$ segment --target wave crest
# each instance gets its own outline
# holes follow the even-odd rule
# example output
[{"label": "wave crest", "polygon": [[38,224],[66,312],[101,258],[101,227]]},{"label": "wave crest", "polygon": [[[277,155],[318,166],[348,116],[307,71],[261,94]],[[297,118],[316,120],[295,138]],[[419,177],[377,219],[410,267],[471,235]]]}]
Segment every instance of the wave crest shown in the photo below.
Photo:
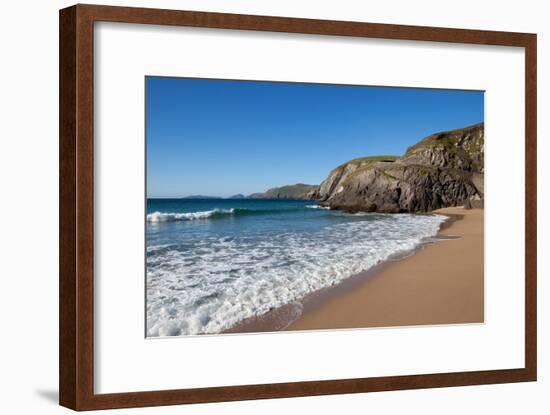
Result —
[{"label": "wave crest", "polygon": [[205,211],[182,213],[177,213],[169,212],[171,213],[157,212],[147,214],[147,222],[153,223],[166,222],[188,221],[192,220],[203,219],[207,219],[215,217],[220,217],[233,214],[235,210],[233,207],[229,209],[216,209]]},{"label": "wave crest", "polygon": [[321,209],[330,210],[330,207],[326,206],[316,205],[307,205],[304,207],[314,209]]},{"label": "wave crest", "polygon": [[[153,223],[166,222],[189,221],[199,219],[216,219],[231,216],[239,217],[248,216],[253,216],[290,213],[303,210],[302,206],[297,208],[275,208],[259,209],[237,208],[230,208],[226,209],[218,208],[206,211],[190,212],[185,213],[165,212],[161,212],[157,211],[153,213],[147,214],[147,222]],[[315,205],[310,205],[305,207],[329,209]]]}]

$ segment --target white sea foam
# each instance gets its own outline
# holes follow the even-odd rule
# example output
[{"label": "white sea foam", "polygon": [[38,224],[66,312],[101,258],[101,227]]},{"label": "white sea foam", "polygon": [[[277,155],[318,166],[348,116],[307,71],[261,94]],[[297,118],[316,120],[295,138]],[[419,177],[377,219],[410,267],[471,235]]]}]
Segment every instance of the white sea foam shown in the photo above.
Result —
[{"label": "white sea foam", "polygon": [[425,239],[435,236],[445,218],[437,215],[400,215],[378,215],[376,220],[359,220],[321,226],[318,231],[305,233],[290,231],[267,235],[240,235],[233,237],[221,237],[209,236],[183,248],[179,246],[148,247],[147,266],[147,336],[169,336],[206,333],[219,333],[245,318],[263,314],[272,309],[299,300],[312,291],[335,284],[399,253],[411,251]]},{"label": "white sea foam", "polygon": [[318,205],[307,205],[304,207],[314,209],[323,209],[330,210],[330,207]]},{"label": "white sea foam", "polygon": [[168,213],[158,212],[151,213],[147,215],[147,222],[153,223],[166,222],[186,221],[200,219],[208,219],[220,215],[233,214],[234,210],[233,208],[229,209],[216,209],[205,211],[194,212],[184,213]]}]

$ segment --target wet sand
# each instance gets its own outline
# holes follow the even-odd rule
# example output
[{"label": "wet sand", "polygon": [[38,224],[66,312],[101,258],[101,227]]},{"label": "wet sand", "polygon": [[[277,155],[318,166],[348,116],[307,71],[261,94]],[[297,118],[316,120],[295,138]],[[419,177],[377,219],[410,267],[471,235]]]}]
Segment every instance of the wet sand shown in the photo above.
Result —
[{"label": "wet sand", "polygon": [[483,238],[483,209],[467,210],[461,207],[441,209],[435,212],[452,217],[439,233],[440,240],[420,247],[417,251],[401,259],[387,261],[370,270],[350,278],[339,284],[309,295],[303,301],[285,306],[257,318],[247,319],[227,332],[264,332],[269,331],[380,327],[433,324],[468,323],[479,323],[484,321]]}]

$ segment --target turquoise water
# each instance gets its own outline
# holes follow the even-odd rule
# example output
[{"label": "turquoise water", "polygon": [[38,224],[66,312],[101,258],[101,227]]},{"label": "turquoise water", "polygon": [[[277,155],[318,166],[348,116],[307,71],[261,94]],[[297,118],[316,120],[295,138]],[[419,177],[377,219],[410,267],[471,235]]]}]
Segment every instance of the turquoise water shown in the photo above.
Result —
[{"label": "turquoise water", "polygon": [[[246,235],[250,236],[254,235],[261,239],[269,235],[287,231],[298,233],[314,232],[322,226],[328,226],[340,221],[372,220],[376,217],[355,217],[318,208],[317,204],[311,201],[287,200],[264,200],[242,199],[237,200],[221,199],[212,200],[208,199],[195,200],[181,199],[148,199],[147,204],[148,223],[147,234],[148,245],[154,245],[171,244],[177,241],[181,243],[192,243],[199,238],[216,236],[237,238]],[[156,218],[152,216],[156,211],[162,213]],[[162,222],[163,226],[155,226]]]},{"label": "turquoise water", "polygon": [[435,236],[445,218],[436,215],[386,214],[352,214],[324,209],[310,201],[235,199],[148,199],[146,232],[147,250],[147,336],[173,336],[189,334],[219,333],[246,318],[263,314],[276,307],[291,303],[300,304],[300,299],[310,292],[332,285],[371,267],[393,255],[411,250],[428,238]]}]

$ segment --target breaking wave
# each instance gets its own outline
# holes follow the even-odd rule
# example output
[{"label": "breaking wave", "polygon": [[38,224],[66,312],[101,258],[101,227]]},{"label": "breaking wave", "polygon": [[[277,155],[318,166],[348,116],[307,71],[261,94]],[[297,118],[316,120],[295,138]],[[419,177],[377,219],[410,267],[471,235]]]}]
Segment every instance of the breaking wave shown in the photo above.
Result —
[{"label": "breaking wave", "polygon": [[187,221],[201,219],[206,219],[225,216],[234,214],[235,208],[231,208],[229,209],[216,209],[205,211],[192,212],[184,213],[170,213],[156,212],[147,214],[147,222],[155,223],[164,222],[168,222]]},{"label": "breaking wave", "polygon": [[[303,209],[293,207],[291,208],[258,209],[236,208],[221,209],[219,208],[205,211],[189,212],[185,213],[167,212],[169,213],[156,211],[147,215],[147,222],[152,223],[188,221],[202,219],[217,219],[232,216],[238,217],[245,216],[272,215],[296,212]],[[318,205],[309,205],[308,208],[312,208]],[[327,209],[323,207],[318,208]]]}]

